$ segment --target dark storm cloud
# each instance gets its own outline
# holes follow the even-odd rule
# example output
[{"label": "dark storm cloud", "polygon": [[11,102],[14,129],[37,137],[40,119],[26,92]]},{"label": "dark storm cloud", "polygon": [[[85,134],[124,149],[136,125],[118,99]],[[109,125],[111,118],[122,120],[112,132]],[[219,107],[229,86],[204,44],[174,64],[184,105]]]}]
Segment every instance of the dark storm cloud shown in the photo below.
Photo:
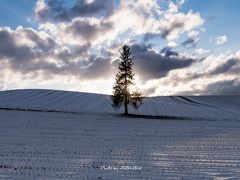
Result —
[{"label": "dark storm cloud", "polygon": [[[90,56],[86,53],[91,46],[90,42],[82,46],[76,46],[70,49],[67,48],[62,50],[55,51],[57,43],[52,41],[47,38],[43,38],[34,31],[23,29],[19,30],[17,35],[16,33],[17,31],[14,32],[7,29],[0,29],[0,61],[8,62],[10,69],[15,72],[19,72],[23,74],[33,73],[36,77],[41,72],[47,77],[51,77],[54,75],[62,75],[73,76],[78,77],[82,79],[94,79],[105,78],[109,76],[113,71],[115,64],[112,64],[110,57],[103,57]],[[23,43],[25,44],[18,44],[17,42],[22,40],[19,35],[25,33],[27,40],[32,41],[36,44],[34,49],[31,44]],[[48,50],[45,49],[49,46]],[[77,61],[72,61],[75,59]],[[35,78],[34,76],[31,78]],[[51,61],[54,60],[55,62]]]},{"label": "dark storm cloud", "polygon": [[92,24],[88,21],[84,20],[75,20],[70,26],[66,28],[66,33],[71,33],[72,35],[77,37],[80,36],[86,40],[90,40],[94,39],[99,35],[108,31],[111,29],[112,29],[112,24],[108,22],[100,22],[100,24]]},{"label": "dark storm cloud", "polygon": [[47,20],[56,21],[69,21],[76,17],[105,17],[111,14],[113,10],[114,6],[114,0],[103,0],[105,1],[94,0],[88,4],[87,0],[77,0],[73,6],[69,7],[64,6],[64,5],[63,1],[59,0],[46,0],[45,2],[47,6],[47,7],[37,11],[35,10],[34,14],[36,18],[40,21],[49,21]]},{"label": "dark storm cloud", "polygon": [[163,55],[152,50],[150,48],[143,45],[141,45],[135,44],[131,46],[131,49],[135,57],[134,59],[135,65],[136,70],[140,76],[141,79],[144,80],[155,79],[165,77],[170,71],[187,67],[193,64],[194,60],[189,58],[185,58],[177,56],[169,56]]}]

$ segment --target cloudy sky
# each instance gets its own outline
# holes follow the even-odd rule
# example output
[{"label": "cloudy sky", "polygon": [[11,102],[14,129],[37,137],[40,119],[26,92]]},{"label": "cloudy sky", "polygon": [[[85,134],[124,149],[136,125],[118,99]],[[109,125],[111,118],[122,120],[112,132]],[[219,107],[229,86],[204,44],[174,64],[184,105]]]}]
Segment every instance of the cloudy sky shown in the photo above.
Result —
[{"label": "cloudy sky", "polygon": [[239,0],[147,0],[25,0],[0,0],[0,7],[0,90],[30,88],[54,89],[69,90],[110,94],[112,89],[119,59],[119,50],[123,44],[129,45],[134,55],[134,69],[136,73],[136,86],[146,95],[205,95],[214,94],[218,95],[231,94],[240,94],[240,21]]}]

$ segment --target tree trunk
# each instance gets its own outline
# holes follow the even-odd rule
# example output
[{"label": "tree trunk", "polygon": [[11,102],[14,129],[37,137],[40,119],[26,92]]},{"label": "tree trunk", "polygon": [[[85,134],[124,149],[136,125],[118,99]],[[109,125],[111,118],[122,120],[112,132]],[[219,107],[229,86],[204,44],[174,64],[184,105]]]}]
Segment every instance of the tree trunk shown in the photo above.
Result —
[{"label": "tree trunk", "polygon": [[125,85],[125,92],[123,93],[125,93],[124,97],[125,95],[124,100],[124,104],[125,110],[124,115],[128,115],[128,98],[127,100],[128,96],[127,93],[128,93],[127,89],[128,89],[127,79],[126,74],[126,69],[125,71],[125,83],[124,81]]},{"label": "tree trunk", "polygon": [[128,105],[126,99],[124,104],[125,110],[124,115],[128,115]]}]

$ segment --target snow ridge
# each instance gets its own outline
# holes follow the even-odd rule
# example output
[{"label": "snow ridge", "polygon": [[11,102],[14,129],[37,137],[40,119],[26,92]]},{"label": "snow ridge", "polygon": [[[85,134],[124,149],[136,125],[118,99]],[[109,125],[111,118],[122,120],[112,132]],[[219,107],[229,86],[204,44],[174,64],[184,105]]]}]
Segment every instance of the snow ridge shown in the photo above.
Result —
[{"label": "snow ridge", "polygon": [[[111,106],[111,100],[109,95],[98,94],[78,92],[55,90],[33,89],[26,89],[22,90],[16,90],[0,91],[0,109],[20,109],[25,110],[48,111],[79,113],[122,113],[122,109],[115,111]],[[135,110],[131,108],[129,110],[130,113],[141,115],[162,116],[184,117],[189,118],[194,118],[215,119],[219,120],[224,119],[240,119],[240,96],[229,95],[227,96],[168,96],[146,97],[143,102],[144,103],[139,109]]]}]

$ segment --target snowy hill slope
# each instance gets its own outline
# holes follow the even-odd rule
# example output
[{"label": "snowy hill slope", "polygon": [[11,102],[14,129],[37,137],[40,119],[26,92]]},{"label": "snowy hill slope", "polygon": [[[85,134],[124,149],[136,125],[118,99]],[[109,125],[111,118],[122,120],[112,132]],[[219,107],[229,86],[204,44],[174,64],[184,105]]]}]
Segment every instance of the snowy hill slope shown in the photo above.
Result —
[{"label": "snowy hill slope", "polygon": [[[79,113],[119,113],[123,111],[122,109],[115,111],[111,106],[111,101],[108,95],[85,93],[67,91],[51,90],[29,89],[25,90],[20,90],[0,91],[0,108],[9,109],[40,110],[38,111],[59,111]],[[169,116],[214,119],[240,119],[240,96],[160,96],[158,97],[148,97],[144,99],[144,104],[137,110],[130,109],[130,113],[143,115],[164,116]]]}]

